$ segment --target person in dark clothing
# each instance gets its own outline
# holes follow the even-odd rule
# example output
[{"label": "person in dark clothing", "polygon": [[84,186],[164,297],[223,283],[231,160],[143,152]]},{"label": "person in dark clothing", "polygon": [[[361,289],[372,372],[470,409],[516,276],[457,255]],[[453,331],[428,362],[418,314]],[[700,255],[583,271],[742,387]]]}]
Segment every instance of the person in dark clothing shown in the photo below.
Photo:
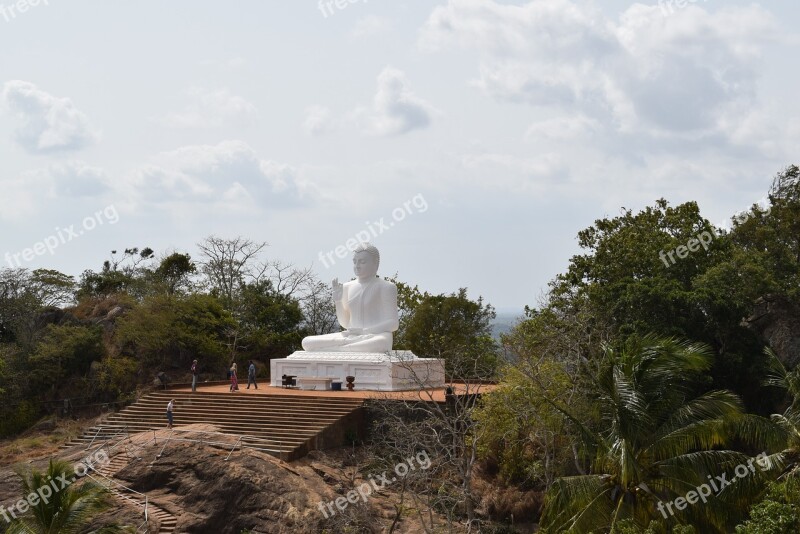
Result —
[{"label": "person in dark clothing", "polygon": [[256,382],[256,367],[253,361],[251,359],[249,363],[248,374],[248,382],[247,389],[249,389],[251,382],[255,387],[255,389],[259,389]]},{"label": "person in dark clothing", "polygon": [[196,392],[197,381],[198,373],[197,368],[198,360],[194,359],[191,367],[192,377],[192,393]]}]

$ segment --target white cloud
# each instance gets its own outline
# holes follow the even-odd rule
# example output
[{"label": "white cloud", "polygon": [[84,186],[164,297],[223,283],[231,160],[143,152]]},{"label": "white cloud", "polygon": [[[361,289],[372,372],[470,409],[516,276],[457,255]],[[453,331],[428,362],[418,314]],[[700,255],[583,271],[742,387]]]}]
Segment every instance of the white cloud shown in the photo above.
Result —
[{"label": "white cloud", "polygon": [[323,106],[312,106],[306,109],[305,114],[304,129],[309,135],[314,136],[322,135],[330,132],[334,130],[336,126],[329,109]]},{"label": "white cloud", "polygon": [[432,114],[436,112],[431,105],[414,95],[410,89],[408,81],[402,71],[391,67],[386,67],[379,75],[377,79],[378,90],[373,100],[372,110],[358,109],[354,115],[362,122],[365,132],[369,134],[382,136],[401,135],[417,129],[424,129],[430,124]]},{"label": "white cloud", "polygon": [[461,185],[470,182],[479,187],[493,191],[501,189],[518,193],[524,192],[539,193],[552,192],[553,185],[567,185],[564,181],[569,178],[569,168],[558,154],[542,154],[534,158],[519,157],[514,155],[495,152],[481,152],[461,155],[460,162],[465,174],[458,177]]},{"label": "white cloud", "polygon": [[220,69],[235,70],[243,68],[249,64],[248,60],[239,56],[222,59],[207,59],[199,61],[199,65],[206,67],[210,67]]},{"label": "white cloud", "polygon": [[25,171],[17,177],[0,180],[0,189],[4,192],[0,197],[0,219],[21,220],[46,213],[53,209],[53,203],[68,199],[71,202],[77,199],[100,196],[110,191],[110,178],[102,168],[89,165],[81,161],[69,161],[65,163],[54,164],[44,168]]},{"label": "white cloud", "polygon": [[92,166],[80,161],[72,161],[64,164],[56,164],[51,166],[48,172],[53,182],[56,193],[60,197],[95,197],[110,190],[110,179],[102,168]]},{"label": "white cloud", "polygon": [[2,192],[0,199],[0,219],[12,221],[25,221],[38,214],[42,208],[44,200],[52,199],[52,186],[47,174],[42,171],[30,171],[16,178],[1,180],[0,185]]},{"label": "white cloud", "polygon": [[352,39],[358,39],[370,37],[376,35],[384,35],[390,31],[392,27],[391,21],[388,18],[375,15],[367,15],[357,20],[353,29],[350,35]]},{"label": "white cloud", "polygon": [[479,78],[473,83],[495,99],[580,114],[622,133],[644,134],[658,138],[669,137],[728,136],[724,127],[729,118],[757,105],[758,62],[765,44],[777,33],[774,18],[760,6],[722,7],[713,13],[693,4],[666,18],[657,5],[632,4],[616,21],[598,10],[566,0],[531,1],[522,5],[500,4],[492,0],[449,0],[448,5],[435,8],[421,31],[420,46],[433,50],[454,45],[479,51]]},{"label": "white cloud", "polygon": [[602,125],[595,119],[587,117],[584,115],[569,116],[557,117],[537,122],[531,125],[526,133],[526,139],[533,140],[545,139],[554,140],[570,140],[585,137],[597,133],[602,130]]},{"label": "white cloud", "polygon": [[32,83],[19,80],[5,82],[2,95],[2,103],[17,119],[20,123],[15,132],[15,141],[28,151],[35,154],[48,153],[58,151],[78,150],[95,142],[98,135],[92,128],[86,115],[76,108],[69,98],[56,97],[40,89]]},{"label": "white cloud", "polygon": [[213,204],[233,200],[247,200],[245,208],[256,209],[263,206],[286,207],[298,204],[301,194],[297,183],[298,171],[291,166],[260,158],[252,147],[242,141],[232,140],[213,145],[194,145],[159,154],[152,163],[136,171],[132,180],[134,189],[145,202],[158,204],[183,203]]},{"label": "white cloud", "polygon": [[257,116],[257,108],[243,97],[232,94],[226,89],[212,90],[196,87],[189,90],[187,95],[188,101],[186,109],[181,112],[168,114],[162,122],[169,127],[184,128],[216,127],[229,124],[236,125],[252,124]]}]

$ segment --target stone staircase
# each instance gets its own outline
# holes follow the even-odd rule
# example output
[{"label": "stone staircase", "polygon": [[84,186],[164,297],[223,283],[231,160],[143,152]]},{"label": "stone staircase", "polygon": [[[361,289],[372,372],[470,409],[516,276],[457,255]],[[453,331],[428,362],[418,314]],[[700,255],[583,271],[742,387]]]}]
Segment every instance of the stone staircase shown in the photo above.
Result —
[{"label": "stone staircase", "polygon": [[[118,499],[129,502],[137,506],[145,507],[145,503],[141,495],[127,488],[120,482],[114,479],[114,475],[128,465],[131,459],[124,454],[118,454],[111,458],[109,462],[97,467],[92,477],[95,481],[104,486]],[[177,525],[177,517],[148,499],[146,504],[148,516],[148,521],[157,520],[159,525],[158,534],[167,534],[175,532]]]},{"label": "stone staircase", "polygon": [[64,446],[98,444],[115,437],[166,428],[166,406],[170,399],[175,399],[174,424],[176,428],[191,424],[213,424],[223,433],[242,437],[241,446],[261,450],[289,462],[303,456],[310,450],[336,447],[345,444],[348,438],[361,435],[363,428],[363,399],[288,394],[262,395],[213,392],[168,391],[155,392],[145,395],[135,403],[112,415],[101,424],[90,428],[80,437]]}]

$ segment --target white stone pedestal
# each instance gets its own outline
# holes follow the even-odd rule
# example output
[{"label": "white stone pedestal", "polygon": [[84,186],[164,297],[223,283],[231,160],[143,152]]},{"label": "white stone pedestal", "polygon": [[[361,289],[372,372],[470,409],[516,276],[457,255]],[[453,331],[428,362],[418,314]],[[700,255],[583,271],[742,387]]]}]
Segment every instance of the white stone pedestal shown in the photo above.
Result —
[{"label": "white stone pedestal", "polygon": [[281,386],[281,375],[320,377],[334,377],[341,381],[343,389],[346,388],[345,376],[355,376],[354,386],[356,390],[396,391],[444,386],[444,359],[419,358],[410,351],[391,351],[380,353],[346,352],[315,352],[297,351],[287,358],[271,360],[271,386]]}]

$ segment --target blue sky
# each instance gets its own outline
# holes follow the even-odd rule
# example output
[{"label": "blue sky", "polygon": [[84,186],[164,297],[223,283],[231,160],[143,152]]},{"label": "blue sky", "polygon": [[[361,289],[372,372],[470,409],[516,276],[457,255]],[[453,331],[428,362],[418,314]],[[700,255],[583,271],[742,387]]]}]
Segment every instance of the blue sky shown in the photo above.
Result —
[{"label": "blue sky", "polygon": [[[26,268],[53,267],[77,276],[84,267],[98,268],[112,249],[147,245],[159,252],[184,251],[196,256],[196,243],[211,234],[269,242],[268,257],[313,267],[323,280],[350,275],[350,261],[324,255],[364,230],[385,228],[370,238],[383,254],[381,272],[438,293],[465,287],[503,309],[535,304],[551,278],[578,252],[575,235],[598,218],[616,215],[622,206],[639,209],[664,196],[673,204],[697,199],[706,217],[718,223],[764,197],[774,174],[797,159],[799,139],[797,1],[779,0],[767,3],[713,0],[679,3],[453,0],[436,2],[375,0],[321,4],[312,0],[212,2],[197,0],[117,2],[49,0],[21,11],[9,0],[0,0],[0,255],[20,254],[72,225],[82,230],[78,239],[62,239],[54,250],[19,261]],[[88,216],[99,221],[90,230],[83,222]]]}]

